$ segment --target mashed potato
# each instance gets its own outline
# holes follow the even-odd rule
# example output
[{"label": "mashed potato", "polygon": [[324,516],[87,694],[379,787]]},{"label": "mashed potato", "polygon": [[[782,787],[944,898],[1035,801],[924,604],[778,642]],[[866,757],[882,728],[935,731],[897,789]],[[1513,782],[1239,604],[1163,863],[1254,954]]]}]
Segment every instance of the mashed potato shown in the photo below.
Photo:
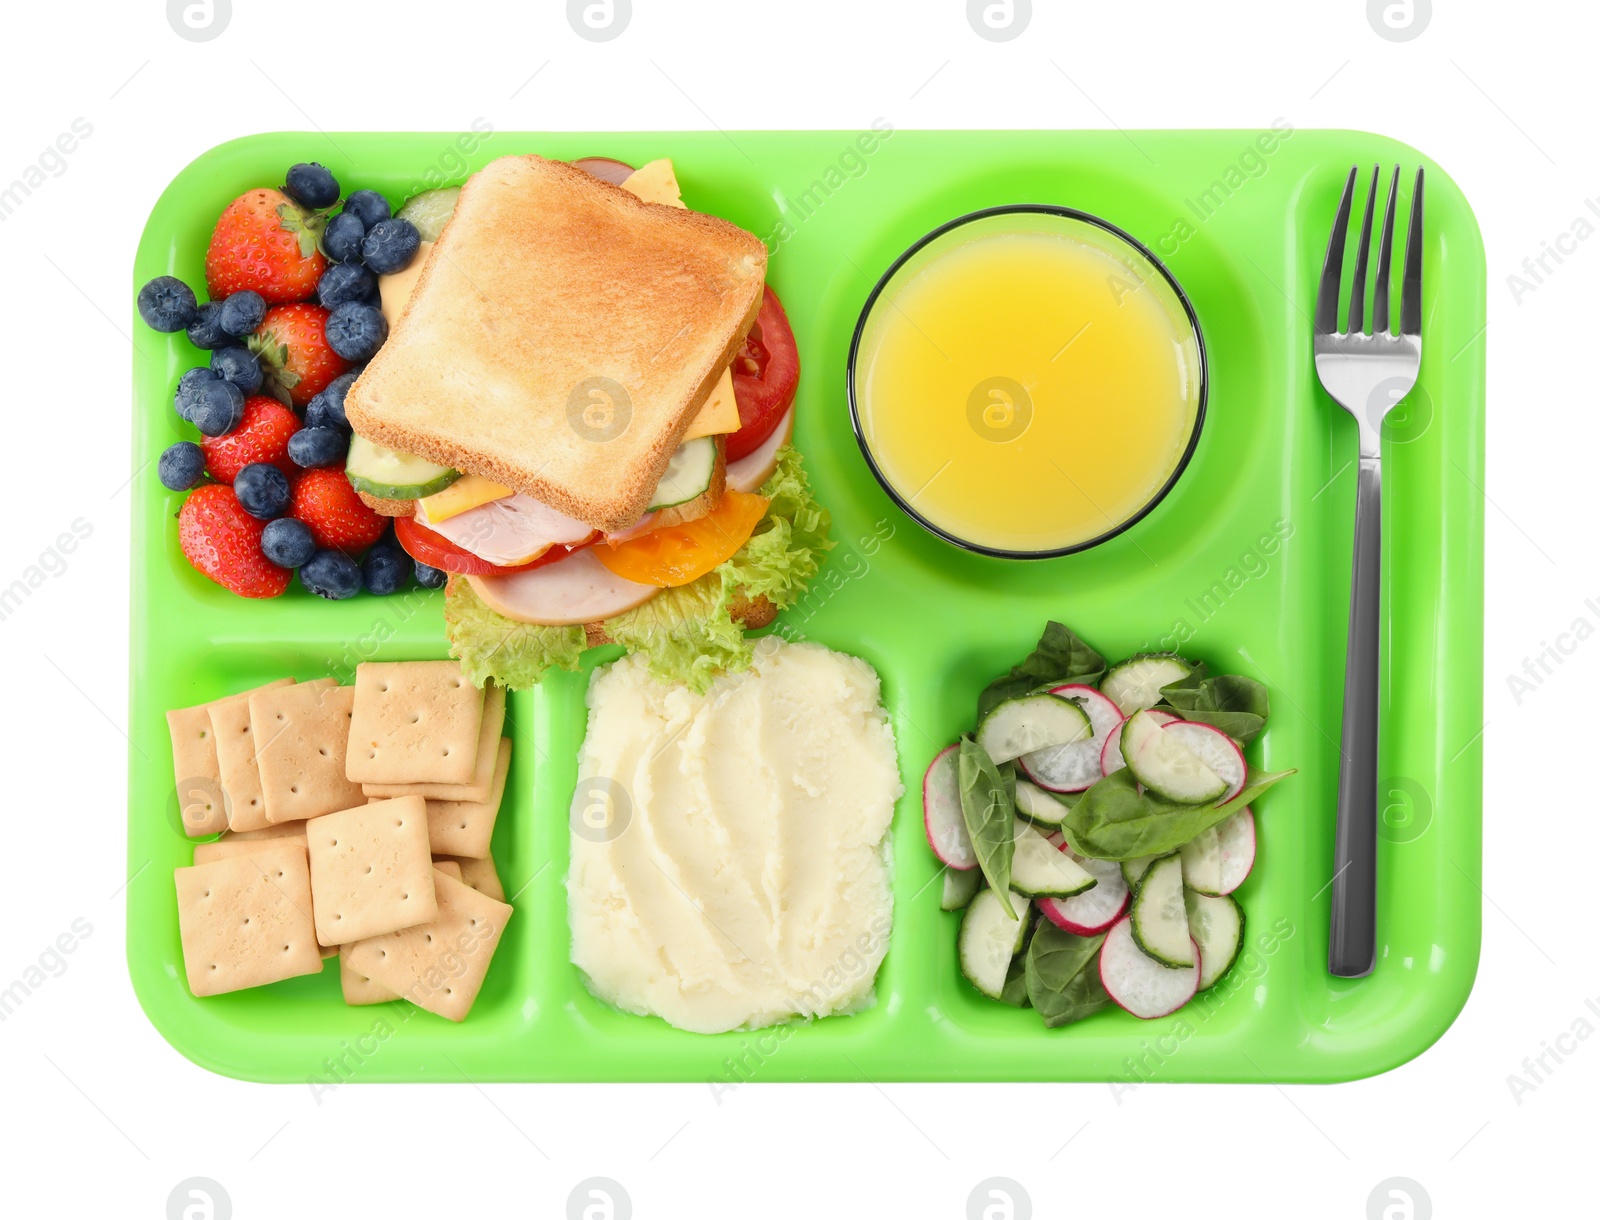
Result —
[{"label": "mashed potato", "polygon": [[705,696],[652,680],[641,660],[630,656],[596,672],[588,692],[589,717],[572,811],[571,866],[567,881],[573,959],[596,995],[624,1011],[657,1015],[684,1030],[710,1033],[855,1010],[870,1002],[874,978],[888,946],[892,909],[888,834],[895,802],[901,794],[894,738],[881,706],[878,677],[866,662],[816,645],[767,639],[750,671],[720,679]]}]

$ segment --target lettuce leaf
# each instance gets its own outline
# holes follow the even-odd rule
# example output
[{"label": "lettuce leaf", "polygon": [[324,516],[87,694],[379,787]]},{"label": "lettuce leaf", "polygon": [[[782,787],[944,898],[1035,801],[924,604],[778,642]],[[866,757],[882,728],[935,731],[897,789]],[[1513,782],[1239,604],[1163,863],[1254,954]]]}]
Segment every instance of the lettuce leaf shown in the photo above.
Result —
[{"label": "lettuce leaf", "polygon": [[486,606],[465,579],[453,579],[445,601],[444,614],[451,655],[460,660],[463,672],[480,687],[489,677],[512,689],[524,689],[538,682],[549,668],[577,670],[579,657],[587,645],[582,626],[553,627],[524,623],[507,618]]},{"label": "lettuce leaf", "polygon": [[[743,547],[723,565],[688,585],[664,590],[644,604],[604,622],[604,630],[615,642],[644,655],[655,678],[703,692],[720,673],[747,669],[754,657],[753,646],[730,612],[734,598],[767,598],[780,609],[793,605],[803,593],[829,547],[830,514],[813,499],[798,451],[787,445],[780,449],[776,470],[759,491],[769,499],[768,509]],[[446,620],[451,652],[476,683],[490,677],[515,690],[536,684],[549,668],[576,669],[586,641],[582,627],[544,627],[512,621],[486,607],[465,581],[457,580],[446,599]]]}]

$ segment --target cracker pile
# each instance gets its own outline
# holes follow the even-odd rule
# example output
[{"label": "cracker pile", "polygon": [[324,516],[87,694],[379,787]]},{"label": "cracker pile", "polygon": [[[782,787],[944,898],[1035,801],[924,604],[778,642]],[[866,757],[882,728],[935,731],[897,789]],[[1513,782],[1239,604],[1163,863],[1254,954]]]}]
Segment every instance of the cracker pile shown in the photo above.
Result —
[{"label": "cracker pile", "polygon": [[511,910],[489,852],[509,769],[511,742],[503,735],[507,700],[502,687],[476,688],[452,661],[362,663],[352,687],[325,678],[298,684],[291,678],[168,714],[182,823],[190,837],[223,836],[195,845],[193,865],[175,870],[184,965],[193,995],[210,996],[319,972],[326,957],[339,956],[343,997],[352,1006],[404,999],[450,1020],[463,1020],[475,1002]]}]

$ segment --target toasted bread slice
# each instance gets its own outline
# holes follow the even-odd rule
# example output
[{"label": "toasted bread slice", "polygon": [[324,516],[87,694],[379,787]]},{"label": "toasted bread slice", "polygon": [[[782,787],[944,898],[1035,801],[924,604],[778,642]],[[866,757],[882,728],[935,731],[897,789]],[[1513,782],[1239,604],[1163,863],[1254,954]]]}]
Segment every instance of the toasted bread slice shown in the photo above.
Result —
[{"label": "toasted bread slice", "polygon": [[737,350],[760,308],[768,252],[757,237],[721,219],[640,199],[568,165],[530,155],[496,159],[469,180],[390,337],[348,393],[345,410],[355,431],[378,443],[504,483],[600,530],[621,531],[641,516],[676,447]]},{"label": "toasted bread slice", "polygon": [[389,517],[412,517],[415,513],[415,501],[390,499],[375,496],[363,491],[357,490],[357,494],[360,500],[378,514]]}]

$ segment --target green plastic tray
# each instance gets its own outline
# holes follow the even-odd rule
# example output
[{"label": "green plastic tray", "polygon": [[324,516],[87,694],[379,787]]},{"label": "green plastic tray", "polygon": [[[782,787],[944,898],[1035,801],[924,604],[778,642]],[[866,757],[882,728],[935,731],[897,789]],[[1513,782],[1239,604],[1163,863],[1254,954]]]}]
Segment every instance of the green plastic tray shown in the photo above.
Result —
[{"label": "green plastic tray", "polygon": [[[895,928],[870,1011],[783,1030],[703,1037],[614,1011],[592,998],[569,961],[563,884],[586,675],[559,675],[510,701],[513,767],[493,850],[516,911],[474,1012],[459,1026],[403,1005],[346,1008],[336,972],[201,1001],[184,984],[171,873],[192,854],[177,827],[165,712],[287,674],[349,678],[357,660],[444,656],[440,595],[324,603],[295,590],[273,603],[238,600],[192,572],[176,548],[175,497],[156,482],[153,457],[187,430],[170,410],[175,377],[202,357],[183,340],[142,332],[135,367],[129,848],[128,962],[136,993],[155,1027],[186,1056],[217,1072],[264,1081],[529,1080],[1340,1080],[1376,1073],[1411,1059],[1441,1035],[1464,1004],[1476,972],[1480,935],[1485,257],[1473,214],[1454,182],[1413,150],[1380,136],[1343,132],[905,132],[447,135],[271,133],[208,151],[178,176],[157,202],[137,253],[134,283],[168,271],[199,285],[209,226],[227,200],[308,158],[332,165],[347,188],[374,186],[397,199],[513,152],[674,159],[687,202],[777,241],[769,276],[790,314],[803,358],[796,436],[839,543],[807,601],[784,616],[791,631],[867,659],[880,673],[907,784],[894,826]],[[1276,709],[1255,761],[1300,772],[1259,804],[1259,864],[1239,895],[1248,914],[1246,953],[1227,980],[1173,1017],[1146,1023],[1112,1009],[1065,1030],[979,997],[957,974],[954,915],[942,913],[916,794],[930,755],[969,725],[976,690],[1028,650],[1048,617],[1061,618],[1110,656],[1167,645],[1268,682]],[[853,325],[875,278],[910,241],[960,212],[1019,200],[1065,204],[1103,216],[1141,239],[1169,264],[1201,318],[1212,374],[1208,416],[1191,466],[1168,498],[1131,531],[1090,552],[1032,564],[984,558],[938,542],[899,514],[866,470],[848,422],[842,370]],[[1354,423],[1319,391],[1310,355],[1310,314],[1328,223],[1350,164],[1428,164],[1423,376],[1386,447],[1386,666],[1378,968],[1364,981],[1331,979],[1324,970],[1355,471]]]}]

